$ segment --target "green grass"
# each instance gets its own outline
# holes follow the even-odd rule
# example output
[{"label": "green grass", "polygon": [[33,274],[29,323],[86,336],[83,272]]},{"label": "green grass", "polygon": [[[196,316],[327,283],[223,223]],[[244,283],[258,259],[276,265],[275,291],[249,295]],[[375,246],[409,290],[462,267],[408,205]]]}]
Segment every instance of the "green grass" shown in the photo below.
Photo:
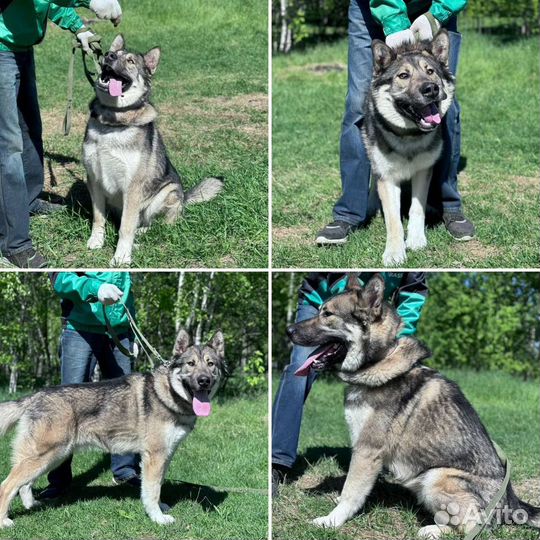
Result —
[{"label": "green grass", "polygon": [[[469,32],[464,34],[458,78],[458,94],[462,108],[462,154],[466,159],[466,166],[458,179],[466,214],[477,226],[477,239],[467,243],[455,243],[441,225],[428,231],[428,247],[423,251],[409,253],[406,266],[411,268],[454,267],[529,267],[538,265],[539,230],[537,226],[539,171],[538,39],[502,43],[495,38]],[[381,267],[385,240],[383,217],[378,216],[367,229],[357,232],[346,246],[318,249],[314,242],[317,231],[332,219],[332,208],[341,191],[338,145],[347,84],[347,42],[342,41],[274,59],[273,104],[273,256],[275,267]],[[315,70],[316,65],[328,68]]]},{"label": "green grass", "polygon": [[[161,62],[154,79],[152,100],[160,112],[159,124],[172,161],[182,176],[187,189],[204,177],[214,175],[225,177],[225,191],[212,202],[187,208],[182,219],[172,227],[158,222],[139,240],[133,263],[134,267],[267,267],[267,229],[267,14],[266,5],[256,0],[209,4],[200,0],[165,3],[158,8],[152,0],[141,0],[125,4],[123,21],[116,31],[108,21],[95,25],[107,48],[116,33],[122,32],[130,49],[145,51],[158,44],[162,50]],[[50,24],[44,44],[36,48],[37,81],[43,120],[46,157],[46,192],[65,197],[69,210],[53,216],[33,218],[31,228],[32,239],[52,266],[108,267],[117,239],[117,225],[109,225],[106,246],[100,251],[87,251],[91,214],[81,158],[81,147],[92,91],[83,74],[79,55],[76,62],[75,107],[72,132],[68,138],[62,135],[61,125],[65,109],[67,72],[72,36]]]},{"label": "green grass", "polygon": [[[295,481],[283,487],[279,498],[274,501],[273,518],[273,534],[275,540],[287,539],[384,540],[398,540],[415,538],[417,530],[422,526],[433,522],[416,504],[414,499],[406,490],[398,491],[381,483],[376,486],[363,511],[337,531],[325,531],[311,525],[310,521],[316,517],[328,514],[336,504],[335,499],[341,489],[350,457],[348,434],[343,415],[343,385],[331,379],[317,381],[306,403],[297,466],[300,477]],[[540,436],[539,431],[539,381],[524,381],[499,372],[479,373],[464,370],[446,370],[445,375],[458,382],[467,397],[479,413],[491,436],[504,449],[513,468],[512,481],[517,494],[527,501],[539,505],[540,501],[539,482],[540,478],[539,459]],[[527,540],[538,539],[538,531],[527,527],[512,527],[506,526],[484,535],[480,538]]]},{"label": "green grass", "polygon": [[[55,506],[45,506],[35,510],[25,511],[18,497],[13,504],[10,515],[15,521],[14,527],[0,530],[0,538],[13,540],[36,539],[58,540],[81,539],[121,540],[130,539],[262,539],[267,537],[268,505],[267,484],[267,397],[263,395],[257,398],[226,400],[214,404],[212,416],[198,421],[195,430],[179,448],[173,459],[162,490],[162,500],[172,506],[171,515],[177,519],[175,524],[163,527],[152,522],[146,515],[136,492],[132,488],[113,486],[108,456],[93,451],[77,454],[74,461],[74,482],[69,495]],[[0,439],[0,468],[2,479],[8,474],[10,436]],[[43,476],[37,484],[37,490],[46,486],[46,480]]]}]

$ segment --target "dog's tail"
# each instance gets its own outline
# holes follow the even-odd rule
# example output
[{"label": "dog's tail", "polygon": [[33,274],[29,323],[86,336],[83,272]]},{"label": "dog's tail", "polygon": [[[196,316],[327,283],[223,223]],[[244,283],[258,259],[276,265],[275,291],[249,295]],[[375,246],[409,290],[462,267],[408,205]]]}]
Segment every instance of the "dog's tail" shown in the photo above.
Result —
[{"label": "dog's tail", "polygon": [[222,177],[211,177],[205,179],[196,186],[187,192],[185,196],[185,204],[191,204],[205,202],[210,200],[217,196],[222,189],[224,185]]},{"label": "dog's tail", "polygon": [[540,529],[540,508],[531,505],[519,499],[513,490],[512,485],[509,483],[507,490],[507,499],[509,508],[512,512],[512,521],[516,524],[526,524]]},{"label": "dog's tail", "polygon": [[16,424],[19,419],[20,419],[24,412],[24,408],[22,406],[20,401],[7,401],[9,402],[0,403],[0,436],[5,434],[12,426]]}]

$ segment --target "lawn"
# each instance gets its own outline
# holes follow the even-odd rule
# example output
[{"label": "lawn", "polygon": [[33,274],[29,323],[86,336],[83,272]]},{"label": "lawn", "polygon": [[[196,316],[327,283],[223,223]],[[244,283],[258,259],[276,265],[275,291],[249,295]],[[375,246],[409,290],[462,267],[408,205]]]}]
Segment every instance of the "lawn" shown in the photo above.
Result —
[{"label": "lawn", "polygon": [[[187,207],[183,217],[172,227],[158,221],[139,241],[132,264],[137,267],[266,267],[268,242],[267,207],[268,192],[267,125],[267,6],[259,0],[234,0],[224,3],[209,3],[198,0],[161,3],[159,8],[150,0],[125,3],[123,21],[117,30],[108,22],[97,23],[94,28],[103,38],[104,46],[108,47],[116,33],[123,32],[128,48],[143,52],[158,44],[162,50],[162,58],[154,79],[152,100],[160,113],[159,125],[173,163],[181,174],[186,188],[190,188],[206,176],[224,176],[226,190],[213,202]],[[63,136],[61,127],[66,105],[67,71],[71,48],[71,34],[50,25],[43,44],[35,48],[38,86],[44,129],[46,181],[45,193],[66,203],[67,209],[60,214],[32,219],[31,234],[36,246],[54,267],[108,267],[117,239],[117,225],[108,225],[106,246],[100,251],[87,251],[86,244],[90,231],[91,211],[81,156],[81,148],[92,90],[84,77],[79,56],[76,63],[74,115],[72,133],[67,137]],[[81,8],[80,13],[92,17],[92,13]]]},{"label": "lawn", "polygon": [[[108,457],[98,452],[85,452],[74,457],[74,483],[69,495],[55,506],[45,506],[34,510],[26,511],[17,497],[9,514],[16,522],[10,529],[0,529],[0,538],[13,540],[34,539],[60,540],[77,539],[125,540],[134,539],[262,539],[267,537],[268,508],[267,485],[267,396],[263,395],[257,398],[228,399],[214,404],[212,416],[199,420],[193,433],[178,450],[172,462],[162,490],[162,500],[172,506],[171,514],[177,522],[169,526],[160,526],[152,522],[146,515],[137,493],[132,488],[113,486]],[[9,436],[0,440],[0,463],[2,479],[7,475],[9,460]],[[46,486],[46,480],[43,476],[37,484],[37,490]],[[0,398],[7,399],[5,393]]]},{"label": "lawn", "polygon": [[[538,265],[539,230],[537,225],[538,209],[539,165],[538,39],[501,42],[499,38],[468,32],[464,34],[458,78],[458,94],[462,108],[462,160],[464,168],[458,177],[465,213],[477,226],[477,239],[467,243],[454,242],[441,224],[427,233],[428,247],[422,251],[409,253],[405,266],[412,268],[477,267],[529,267]],[[385,231],[382,216],[378,216],[367,228],[359,231],[346,246],[319,248],[314,243],[317,232],[332,219],[332,208],[341,191],[338,149],[339,137],[347,85],[347,41],[343,40],[275,58],[273,64],[273,255],[275,267],[332,268],[381,267],[385,241]]]},{"label": "lawn", "polygon": [[[316,382],[306,404],[296,471],[298,478],[283,487],[278,498],[274,501],[273,516],[273,535],[275,540],[287,539],[382,540],[398,540],[415,538],[419,528],[433,522],[419,507],[409,492],[379,482],[362,512],[337,531],[319,529],[309,523],[313,518],[328,514],[334,507],[347,470],[350,457],[348,434],[343,415],[343,385],[331,379]],[[512,481],[517,494],[523,499],[536,505],[540,504],[539,429],[539,390],[538,381],[525,382],[502,373],[479,373],[463,370],[446,370],[445,375],[459,383],[465,394],[479,413],[491,436],[504,449],[513,468]],[[481,535],[482,539],[538,540],[538,531],[530,528],[505,526]]]}]

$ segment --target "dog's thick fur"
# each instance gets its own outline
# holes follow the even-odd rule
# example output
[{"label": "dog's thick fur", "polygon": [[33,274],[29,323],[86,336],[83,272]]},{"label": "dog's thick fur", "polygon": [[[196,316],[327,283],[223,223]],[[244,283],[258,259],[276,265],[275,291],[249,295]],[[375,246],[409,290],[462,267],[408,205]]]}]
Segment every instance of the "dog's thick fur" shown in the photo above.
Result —
[{"label": "dog's thick fur", "polygon": [[[379,40],[374,40],[372,47],[373,51],[374,70],[371,88],[366,101],[366,112],[362,130],[363,138],[372,169],[373,186],[377,187],[385,219],[387,238],[383,261],[385,266],[399,265],[406,260],[406,248],[414,250],[424,248],[427,244],[425,233],[425,207],[432,169],[442,152],[442,136],[440,122],[450,107],[455,92],[454,79],[448,68],[448,60],[450,43],[447,31],[442,29],[432,42],[422,42],[404,46],[395,51]],[[409,214],[407,238],[405,243],[400,211],[401,182],[412,181],[412,198]],[[425,118],[433,118],[434,114],[438,115],[439,123],[426,122]]]},{"label": "dog's thick fur", "polygon": [[[396,338],[401,323],[395,309],[384,300],[384,279],[376,274],[362,290],[355,275],[350,277],[348,290],[324,303],[317,317],[289,326],[288,333],[294,343],[304,346],[321,346],[315,351],[312,369],[334,369],[337,377],[347,384],[345,395],[345,416],[349,427],[352,446],[352,458],[339,503],[329,515],[315,519],[314,523],[323,527],[340,527],[362,508],[380,473],[386,469],[397,483],[413,491],[419,500],[435,517],[436,524],[421,528],[419,537],[434,538],[452,529],[440,519],[441,513],[452,508],[451,526],[467,534],[476,524],[480,514],[494,498],[505,477],[505,469],[482,422],[457,385],[420,362],[431,354],[428,349],[414,337]],[[519,500],[509,483],[506,492],[497,508],[526,511],[529,525],[540,528],[540,510]]]},{"label": "dog's thick fur", "polygon": [[217,391],[225,369],[223,335],[219,330],[206,346],[189,346],[189,335],[181,329],[177,336],[170,367],[160,366],[153,373],[131,375],[108,381],[47,388],[21,400],[0,403],[0,436],[18,422],[17,434],[14,439],[11,471],[0,487],[0,528],[13,525],[13,521],[7,517],[11,500],[19,493],[26,509],[36,505],[32,492],[32,485],[36,479],[62,462],[75,451],[91,446],[115,454],[138,453],[141,457],[142,479],[141,499],[148,516],[160,525],[174,522],[174,518],[163,513],[168,507],[160,501],[161,486],[169,464],[179,443],[193,430],[196,421],[194,396],[204,395],[209,401]]},{"label": "dog's thick fur", "polygon": [[[121,216],[119,239],[111,266],[130,264],[136,230],[144,231],[156,215],[163,214],[168,223],[174,222],[181,214],[186,204],[208,201],[217,195],[224,185],[220,178],[207,178],[190,191],[184,192],[179,175],[169,159],[161,136],[156,126],[157,112],[149,101],[152,77],[156,71],[160,56],[160,48],[153,48],[144,55],[125,50],[123,37],[119,35],[114,40],[108,53],[104,56],[101,75],[95,84],[96,97],[90,105],[90,114],[83,145],[83,158],[93,210],[92,232],[87,244],[89,249],[98,249],[103,246],[105,237],[106,205],[119,212]],[[110,96],[109,87],[111,80],[122,81],[122,95]]]}]

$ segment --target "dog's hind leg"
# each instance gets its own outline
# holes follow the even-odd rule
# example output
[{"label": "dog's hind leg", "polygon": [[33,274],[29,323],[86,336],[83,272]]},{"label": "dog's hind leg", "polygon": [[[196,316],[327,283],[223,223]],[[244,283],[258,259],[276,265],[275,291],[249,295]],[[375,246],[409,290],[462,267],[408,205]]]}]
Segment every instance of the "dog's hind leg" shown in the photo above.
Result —
[{"label": "dog's hind leg", "polygon": [[406,245],[407,249],[416,250],[424,248],[427,244],[427,240],[425,234],[425,211],[428,191],[431,178],[431,169],[427,169],[417,173],[412,179],[412,196],[409,214],[409,218]]},{"label": "dog's hind leg", "polygon": [[349,469],[345,483],[337,506],[326,516],[316,518],[313,522],[315,525],[326,528],[336,528],[341,526],[358,512],[364,504],[367,497],[372,490],[378,475],[382,468],[382,463],[376,452],[371,448],[354,448]]},{"label": "dog's hind leg", "polygon": [[89,173],[87,183],[91,198],[92,204],[93,219],[92,224],[92,230],[91,235],[87,243],[87,247],[90,249],[99,249],[103,247],[105,238],[106,208],[106,199],[102,190],[96,185],[95,181]]},{"label": "dog's hind leg", "polygon": [[25,509],[30,509],[35,507],[40,506],[40,502],[35,500],[32,490],[32,483],[28,483],[20,488],[19,493],[22,503]]},{"label": "dog's hind leg", "polygon": [[383,256],[383,262],[385,266],[395,266],[404,262],[406,258],[406,251],[404,237],[404,233],[400,213],[400,202],[401,190],[399,184],[383,179],[377,179],[377,187],[383,210],[387,233],[386,246]]},{"label": "dog's hind leg", "polygon": [[148,516],[155,522],[162,525],[174,523],[175,519],[171,516],[163,514],[160,501],[161,485],[167,468],[168,460],[165,453],[157,451],[148,451],[144,453],[142,460],[142,476],[141,499]]}]

